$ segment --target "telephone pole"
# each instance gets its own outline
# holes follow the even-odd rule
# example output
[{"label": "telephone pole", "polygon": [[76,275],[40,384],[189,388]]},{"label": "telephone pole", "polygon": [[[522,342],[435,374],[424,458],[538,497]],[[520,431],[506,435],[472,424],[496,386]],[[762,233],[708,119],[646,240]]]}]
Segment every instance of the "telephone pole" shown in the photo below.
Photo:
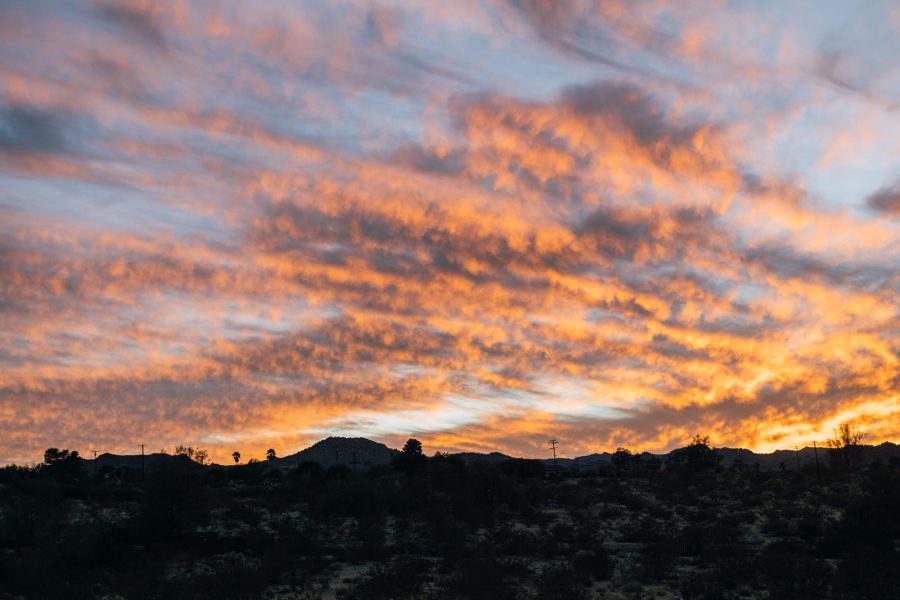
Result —
[{"label": "telephone pole", "polygon": [[558,441],[552,438],[549,443],[553,453],[554,471],[554,477],[558,480],[558,469],[556,452],[558,444]]},{"label": "telephone pole", "polygon": [[141,452],[141,476],[142,482],[145,478],[145,461],[144,456],[145,452],[145,444],[140,444]]},{"label": "telephone pole", "polygon": [[353,473],[356,474],[357,456],[357,451],[353,449],[352,453],[352,457]]},{"label": "telephone pole", "polygon": [[795,446],[796,459],[797,463],[798,471],[798,473],[801,467],[800,459],[800,455],[798,446]]},{"label": "telephone pole", "polygon": [[96,461],[97,459],[98,450],[90,450],[93,454],[94,457],[93,462],[93,467],[95,481],[97,478],[97,465]]}]

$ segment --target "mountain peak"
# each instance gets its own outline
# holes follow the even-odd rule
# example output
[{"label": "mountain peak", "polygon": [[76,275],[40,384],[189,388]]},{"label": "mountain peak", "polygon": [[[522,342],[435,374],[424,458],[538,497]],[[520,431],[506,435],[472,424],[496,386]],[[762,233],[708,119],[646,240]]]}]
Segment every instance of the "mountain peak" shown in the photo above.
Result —
[{"label": "mountain peak", "polygon": [[299,452],[277,459],[276,464],[283,466],[295,465],[307,461],[316,462],[323,466],[331,466],[336,465],[353,466],[355,460],[356,466],[365,468],[389,463],[392,456],[396,451],[383,444],[361,437],[346,437],[330,436]]}]

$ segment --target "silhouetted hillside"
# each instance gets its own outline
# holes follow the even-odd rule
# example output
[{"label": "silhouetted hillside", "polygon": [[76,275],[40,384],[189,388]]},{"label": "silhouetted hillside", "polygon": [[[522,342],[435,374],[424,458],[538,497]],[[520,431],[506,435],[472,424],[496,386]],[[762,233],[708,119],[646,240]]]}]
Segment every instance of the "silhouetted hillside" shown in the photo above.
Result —
[{"label": "silhouetted hillside", "polygon": [[355,458],[357,468],[367,468],[372,466],[389,464],[392,454],[398,452],[383,444],[362,438],[329,437],[301,451],[275,460],[275,465],[282,467],[291,467],[307,461],[317,463],[324,467],[335,465],[341,465],[352,467]]},{"label": "silhouetted hillside", "polygon": [[[146,477],[134,477],[141,457],[104,455],[87,462],[68,449],[49,448],[41,466],[0,468],[0,600],[31,598],[165,599],[174,598],[297,600],[477,599],[732,600],[881,600],[900,597],[900,462],[897,445],[853,446],[845,460],[820,460],[820,469],[802,463],[807,454],[787,451],[758,455],[743,449],[714,449],[699,435],[689,445],[660,456],[620,451],[559,460],[556,474],[550,460],[512,458],[499,453],[426,456],[420,443],[410,439],[400,452],[363,438],[328,438],[292,456],[235,466],[200,466],[187,456],[147,455]],[[801,469],[789,470],[787,458],[799,456]],[[184,448],[199,461],[206,458],[202,450]]]},{"label": "silhouetted hillside", "polygon": [[[357,468],[366,468],[390,463],[392,456],[399,451],[377,442],[364,438],[328,437],[301,451],[275,459],[267,464],[281,468],[297,466],[301,462],[315,462],[325,468],[335,465],[352,466],[355,451]],[[735,465],[763,470],[795,470],[799,467],[815,466],[817,458],[821,467],[828,463],[828,447],[806,447],[798,450],[777,450],[770,453],[756,453],[746,448],[715,448],[721,458],[721,468],[730,468]],[[559,469],[585,471],[612,468],[612,455],[609,451],[571,458],[559,457],[557,463]],[[887,462],[893,457],[900,459],[900,445],[888,442],[876,446],[862,445],[861,463],[868,464],[876,461]],[[132,471],[139,471],[141,466],[141,455],[125,455],[101,454],[96,458],[98,468],[109,466],[115,468],[126,467]],[[155,453],[144,456],[146,470],[174,462],[192,466],[199,466],[185,456]],[[515,457],[498,452],[485,453],[473,452],[452,454],[467,462],[482,461],[489,463],[499,463]],[[663,469],[668,455],[682,449],[676,449],[669,453],[661,454],[644,453],[639,455],[645,458],[654,457],[659,459]],[[548,468],[553,468],[553,458],[537,457]],[[81,458],[87,468],[93,469],[93,460]]]},{"label": "silhouetted hillside", "polygon": [[451,455],[461,458],[467,463],[475,461],[484,461],[488,463],[496,463],[511,459],[511,456],[498,452],[485,453],[471,452],[463,452]]},{"label": "silhouetted hillside", "polygon": [[[720,465],[724,469],[737,465],[752,468],[756,465],[762,470],[781,470],[783,465],[785,470],[795,470],[800,466],[815,466],[817,457],[821,467],[828,462],[828,447],[806,447],[799,450],[777,450],[770,453],[756,453],[748,449],[722,448],[714,449],[722,458]],[[557,463],[559,469],[587,471],[612,467],[612,453],[603,452],[572,458],[558,457]],[[876,461],[887,462],[893,457],[900,459],[900,445],[886,442],[876,446],[862,445],[861,464],[868,464]],[[455,454],[467,462],[482,460],[491,463],[501,462],[514,457],[496,452],[488,453],[467,452]],[[645,458],[654,457],[659,460],[663,469],[669,455],[685,448],[680,448],[664,454],[643,453],[638,455]],[[554,462],[552,458],[538,457],[547,468],[552,468]]]},{"label": "silhouetted hillside", "polygon": [[96,467],[99,471],[105,467],[116,470],[124,468],[133,473],[140,473],[143,464],[146,471],[156,470],[161,467],[175,465],[193,469],[201,468],[201,466],[186,456],[161,453],[148,454],[144,456],[138,455],[119,455],[108,453],[97,455],[96,460],[79,458],[88,470],[94,470],[96,461]]}]

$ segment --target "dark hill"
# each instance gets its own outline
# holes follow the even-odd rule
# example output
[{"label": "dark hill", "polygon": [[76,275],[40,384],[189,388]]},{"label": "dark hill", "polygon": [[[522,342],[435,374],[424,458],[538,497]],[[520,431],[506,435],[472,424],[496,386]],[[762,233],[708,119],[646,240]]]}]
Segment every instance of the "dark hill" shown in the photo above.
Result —
[{"label": "dark hill", "polygon": [[378,465],[388,464],[396,451],[383,444],[362,438],[329,437],[299,452],[275,460],[275,465],[281,467],[297,466],[300,462],[308,461],[315,462],[324,467],[329,467],[333,465],[344,465],[352,468],[355,452],[355,457],[357,468],[365,468]]},{"label": "dark hill", "polygon": [[452,455],[463,459],[466,463],[470,463],[474,461],[483,461],[489,463],[496,463],[511,459],[512,457],[502,453],[496,452],[487,453],[469,452],[464,452],[458,453]]},{"label": "dark hill", "polygon": [[177,465],[185,466],[189,468],[200,466],[186,456],[161,453],[154,453],[143,456],[139,455],[119,455],[108,453],[97,455],[96,460],[82,458],[83,464],[89,469],[93,469],[96,461],[96,468],[101,469],[107,465],[115,469],[124,467],[135,473],[140,473],[143,458],[145,470],[149,471],[158,469],[164,466]]},{"label": "dark hill", "polygon": [[[283,468],[295,466],[304,461],[315,462],[326,468],[336,464],[352,467],[355,453],[357,469],[387,464],[397,451],[383,444],[364,438],[328,437],[299,452],[275,459],[271,465]],[[767,471],[780,469],[783,463],[785,469],[794,470],[799,466],[814,465],[817,457],[823,467],[828,465],[828,447],[807,447],[797,450],[779,450],[769,453],[756,453],[748,449],[722,447],[715,450],[722,456],[721,467],[728,468],[738,463],[751,467],[759,464],[759,469]],[[603,452],[572,458],[557,458],[558,468],[568,470],[600,470],[611,467],[611,453]],[[900,460],[900,445],[888,442],[876,446],[864,445],[861,464],[868,464],[878,461],[886,463],[894,457]],[[118,455],[105,453],[98,456],[96,462],[98,469],[108,465],[114,468],[127,467],[130,471],[139,472],[141,468],[141,455]],[[159,453],[144,456],[146,470],[152,470],[164,465],[174,464],[197,465],[186,457]],[[498,463],[515,457],[498,452],[485,453],[463,452],[454,454],[467,462],[482,461],[490,463]],[[652,456],[660,459],[664,463],[668,454],[656,454],[642,453],[645,459]],[[553,467],[553,458],[541,457],[541,461],[548,469]],[[89,459],[82,459],[87,468],[92,469],[95,461]]]}]

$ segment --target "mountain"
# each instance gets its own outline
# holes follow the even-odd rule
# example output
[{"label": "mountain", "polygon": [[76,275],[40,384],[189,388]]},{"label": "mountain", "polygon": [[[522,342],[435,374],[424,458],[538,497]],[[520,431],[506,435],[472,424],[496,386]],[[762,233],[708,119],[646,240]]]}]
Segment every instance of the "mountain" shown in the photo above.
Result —
[{"label": "mountain", "polygon": [[295,466],[302,462],[308,461],[315,462],[325,467],[329,467],[333,465],[345,465],[352,468],[354,460],[354,453],[357,468],[367,468],[372,466],[388,464],[396,450],[390,448],[383,444],[362,438],[329,437],[299,452],[283,457],[274,460],[274,464],[280,468]]},{"label": "mountain", "polygon": [[[284,470],[306,461],[315,462],[326,468],[335,465],[344,465],[352,468],[355,456],[357,470],[388,463],[397,451],[383,444],[364,438],[328,437],[299,452],[266,463]],[[780,469],[795,470],[799,467],[816,464],[817,459],[824,468],[829,464],[828,448],[807,447],[795,450],[779,450],[769,453],[756,453],[748,449],[723,447],[715,449],[722,457],[721,467],[729,468],[737,463],[750,467],[757,465],[760,470],[773,470]],[[607,469],[612,465],[612,453],[602,452],[571,458],[557,458],[558,469],[587,471]],[[864,445],[861,464],[869,464],[876,461],[887,462],[893,458],[900,460],[900,445],[886,442],[876,446]],[[138,455],[117,455],[106,453],[95,458],[98,470],[108,465],[114,468],[126,467],[133,472],[140,472],[142,456]],[[156,453],[143,456],[146,471],[152,470],[168,464],[179,464],[198,466],[186,457]],[[498,463],[515,457],[498,452],[485,453],[471,452],[454,453],[467,462],[480,461]],[[645,460],[654,457],[664,462],[668,454],[651,454],[646,452],[639,455]],[[540,461],[548,468],[553,468],[553,458],[540,457]],[[94,469],[94,460],[81,458],[88,469]]]},{"label": "mountain", "polygon": [[154,470],[166,465],[180,465],[189,467],[200,466],[186,456],[158,453],[148,454],[144,456],[138,455],[119,455],[108,453],[99,454],[95,459],[87,459],[81,456],[81,460],[87,469],[91,470],[95,468],[99,470],[107,466],[114,469],[125,468],[134,473],[140,473],[142,466],[142,458],[145,471]]},{"label": "mountain", "polygon": [[483,461],[491,464],[500,462],[514,458],[510,456],[499,452],[484,453],[472,452],[462,452],[450,455],[461,458],[467,463],[475,461]]},{"label": "mountain", "polygon": [[[760,471],[781,469],[782,462],[786,470],[794,470],[807,465],[815,465],[817,460],[824,467],[828,466],[829,456],[827,447],[807,447],[796,450],[777,450],[770,453],[756,453],[748,449],[723,447],[714,449],[722,456],[721,466],[728,469],[737,463],[750,467],[758,464]],[[557,457],[557,467],[562,470],[578,470],[585,471],[606,469],[612,466],[611,453],[603,452],[572,458]],[[878,446],[864,445],[861,464],[869,464],[879,460],[886,463],[893,457],[900,459],[900,446],[886,441]],[[468,462],[480,460],[492,463],[501,462],[513,457],[497,452],[487,454],[475,452],[456,453]],[[663,463],[670,453],[654,454],[645,452],[638,455],[645,460],[655,457]],[[554,459],[543,457],[538,459],[549,469],[553,469]]]},{"label": "mountain", "polygon": [[[731,467],[738,459],[745,465],[749,466],[758,465],[761,470],[773,470],[781,468],[782,462],[786,470],[795,470],[803,466],[819,464],[823,467],[829,466],[829,448],[819,446],[817,447],[807,447],[791,450],[777,450],[770,453],[755,453],[749,450],[743,449],[720,448],[716,449],[723,458],[722,467]],[[900,459],[900,446],[889,442],[885,442],[877,446],[863,445],[862,454],[860,464],[869,464],[876,461],[887,462],[893,457]]]}]

